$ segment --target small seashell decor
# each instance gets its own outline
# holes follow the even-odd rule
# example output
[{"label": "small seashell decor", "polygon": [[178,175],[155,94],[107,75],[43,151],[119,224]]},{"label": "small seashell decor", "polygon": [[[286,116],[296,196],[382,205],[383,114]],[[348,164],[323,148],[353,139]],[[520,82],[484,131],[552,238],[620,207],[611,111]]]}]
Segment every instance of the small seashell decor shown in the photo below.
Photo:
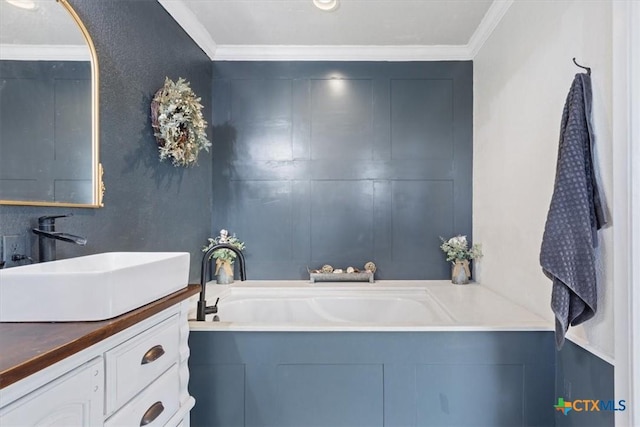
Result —
[{"label": "small seashell decor", "polygon": [[365,271],[369,271],[370,272],[375,273],[377,269],[376,265],[373,262],[369,261],[371,262],[367,262],[364,266]]},{"label": "small seashell decor", "polygon": [[334,269],[331,265],[326,264],[328,265],[324,265],[321,269],[321,272],[324,273],[331,273],[335,270]]},{"label": "small seashell decor", "polygon": [[307,268],[310,274],[311,283],[318,281],[331,282],[346,282],[367,281],[373,284],[374,280],[374,274],[376,270],[376,265],[372,262],[367,262],[362,272],[357,268],[350,266],[345,269],[339,268],[335,268],[327,264],[320,269],[311,269]]}]

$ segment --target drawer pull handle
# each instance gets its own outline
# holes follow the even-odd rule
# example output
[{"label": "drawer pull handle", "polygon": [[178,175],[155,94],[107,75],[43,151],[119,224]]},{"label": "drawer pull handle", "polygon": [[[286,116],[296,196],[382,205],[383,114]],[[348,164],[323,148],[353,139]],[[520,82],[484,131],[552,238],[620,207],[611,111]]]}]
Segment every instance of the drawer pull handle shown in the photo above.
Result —
[{"label": "drawer pull handle", "polygon": [[142,365],[150,363],[158,359],[163,355],[165,354],[165,351],[161,345],[156,345],[148,350],[144,355],[141,362]]},{"label": "drawer pull handle", "polygon": [[157,401],[145,412],[140,422],[140,426],[144,426],[149,424],[153,422],[165,409],[161,401]]}]

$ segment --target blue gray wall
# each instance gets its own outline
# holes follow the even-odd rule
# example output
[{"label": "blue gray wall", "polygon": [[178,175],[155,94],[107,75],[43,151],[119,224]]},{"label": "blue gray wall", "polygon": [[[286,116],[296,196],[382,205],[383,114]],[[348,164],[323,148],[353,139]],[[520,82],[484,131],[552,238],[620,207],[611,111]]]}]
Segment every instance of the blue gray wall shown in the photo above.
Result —
[{"label": "blue gray wall", "polygon": [[[555,400],[562,397],[565,401],[586,400],[599,400],[605,402],[614,401],[614,367],[590,352],[570,341],[566,340],[562,350],[556,353]],[[572,410],[565,415],[557,411],[555,413],[555,426],[560,427],[614,427],[615,411],[578,411]],[[623,409],[616,400],[615,405],[618,409]],[[586,406],[581,403],[577,408],[582,409]]]},{"label": "blue gray wall", "polygon": [[[227,227],[246,241],[250,278],[304,278],[307,268],[327,264],[361,267],[369,259],[379,264],[378,278],[443,278],[449,275],[437,237],[471,232],[471,183],[472,67],[470,62],[364,63],[214,63],[213,90],[211,62],[155,1],[72,2],[94,38],[100,64],[100,89],[101,159],[105,169],[105,207],[99,210],[0,206],[0,233],[25,235],[32,257],[37,253],[36,240],[29,231],[39,215],[73,212],[75,217],[59,221],[59,229],[88,237],[87,247],[58,244],[60,258],[107,251],[175,250],[192,252],[192,281],[197,277],[198,250],[212,230]],[[166,76],[188,78],[205,105],[205,114],[211,118],[212,92],[216,103],[213,113],[213,174],[209,155],[204,155],[198,167],[184,170],[158,162],[155,143],[149,123],[148,101]]]},{"label": "blue gray wall", "polygon": [[308,279],[307,267],[316,268],[328,263],[336,267],[362,267],[367,260],[377,263],[379,279],[441,279],[450,276],[450,267],[439,248],[439,237],[471,233],[472,119],[472,62],[455,62],[214,62],[214,86],[213,229],[227,228],[247,244],[248,276],[253,279]]},{"label": "blue gray wall", "polygon": [[108,251],[187,251],[192,253],[192,281],[198,277],[199,249],[210,234],[211,214],[211,156],[204,153],[197,168],[177,169],[169,163],[160,163],[149,119],[149,104],[152,96],[168,76],[173,79],[183,77],[191,82],[192,87],[202,98],[206,118],[211,116],[211,61],[155,0],[126,1],[70,0],[90,32],[97,49],[100,69],[100,155],[105,171],[104,181],[106,186],[105,207],[100,209],[76,209],[0,206],[0,234],[21,234],[27,236],[32,256],[37,254],[37,242],[30,232],[38,216],[74,212],[74,217],[61,220],[57,229],[88,237],[87,247],[81,247],[63,243],[58,245],[58,257],[69,257]]}]

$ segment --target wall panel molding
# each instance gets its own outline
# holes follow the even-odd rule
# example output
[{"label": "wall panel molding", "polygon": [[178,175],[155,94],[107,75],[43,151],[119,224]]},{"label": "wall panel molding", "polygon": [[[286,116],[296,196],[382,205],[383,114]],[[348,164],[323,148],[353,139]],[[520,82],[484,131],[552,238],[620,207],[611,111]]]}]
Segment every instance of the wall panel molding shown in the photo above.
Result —
[{"label": "wall panel molding", "polygon": [[554,361],[553,332],[356,332],[335,331],[331,332],[233,332],[208,330],[191,332],[188,343],[192,351],[189,366],[192,377],[191,391],[197,402],[191,414],[193,425],[226,426],[246,425],[259,426],[462,426],[479,425],[501,427],[554,425]]},{"label": "wall panel molding", "polygon": [[[307,267],[313,269],[328,263],[337,268],[353,266],[361,269],[368,260],[378,264],[378,279],[444,279],[450,275],[450,267],[440,249],[440,238],[457,234],[471,234],[472,104],[472,64],[468,62],[424,62],[403,64],[371,62],[215,62],[214,67],[214,106],[213,117],[215,154],[213,158],[213,229],[226,228],[238,234],[247,244],[246,254],[252,279],[308,279]],[[273,194],[287,195],[288,205]]]}]

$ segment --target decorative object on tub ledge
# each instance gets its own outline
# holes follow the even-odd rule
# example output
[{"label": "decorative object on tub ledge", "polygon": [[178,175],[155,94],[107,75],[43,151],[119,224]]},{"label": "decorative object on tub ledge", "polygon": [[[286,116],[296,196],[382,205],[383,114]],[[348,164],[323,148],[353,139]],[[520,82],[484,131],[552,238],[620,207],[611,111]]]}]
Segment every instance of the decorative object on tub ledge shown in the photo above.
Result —
[{"label": "decorative object on tub ledge", "polygon": [[470,260],[482,257],[481,249],[479,244],[475,244],[469,249],[466,236],[458,235],[446,240],[440,237],[442,244],[440,247],[447,256],[446,260],[452,263],[452,283],[457,284],[468,284],[471,277],[471,273],[469,265]]},{"label": "decorative object on tub ledge", "polygon": [[451,280],[453,284],[468,284],[470,279],[471,275],[469,264],[469,260],[457,260],[453,261],[452,270],[452,278]]},{"label": "decorative object on tub ledge", "polygon": [[367,262],[364,266],[365,271],[372,272],[370,273],[375,273],[377,269],[376,265],[373,262],[369,261],[371,262]]},{"label": "decorative object on tub ledge", "polygon": [[[216,283],[221,284],[230,284],[234,282],[234,276],[233,265],[237,257],[236,253],[228,249],[218,249],[212,253],[211,258],[216,259],[216,269],[214,274],[216,275]],[[232,246],[243,252],[245,248],[245,243],[239,240],[235,235],[229,236],[227,229],[222,229],[219,236],[215,238],[208,238],[209,244],[202,249],[203,252],[206,252],[214,246],[218,244],[227,244]]]},{"label": "decorative object on tub ledge", "polygon": [[320,282],[354,282],[367,281],[374,284],[374,274],[376,270],[376,265],[372,262],[367,262],[364,268],[365,272],[351,266],[345,269],[339,268],[334,269],[331,265],[324,265],[321,269],[313,270],[308,269],[311,283]]},{"label": "decorative object on tub ledge", "polygon": [[158,143],[160,160],[171,159],[174,166],[188,167],[197,163],[198,153],[203,149],[207,152],[211,144],[207,138],[206,132],[207,123],[204,119],[201,111],[203,107],[200,103],[201,98],[197,97],[187,81],[180,77],[175,83],[167,77],[163,86],[155,94],[151,103],[151,118],[155,136]]}]

